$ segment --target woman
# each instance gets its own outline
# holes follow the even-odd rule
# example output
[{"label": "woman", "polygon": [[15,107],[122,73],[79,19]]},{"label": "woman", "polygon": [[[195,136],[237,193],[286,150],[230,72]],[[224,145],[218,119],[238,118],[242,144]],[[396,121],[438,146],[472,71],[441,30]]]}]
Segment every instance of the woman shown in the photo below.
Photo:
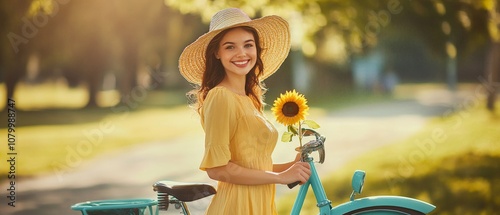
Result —
[{"label": "woman", "polygon": [[276,214],[275,201],[275,184],[287,184],[299,181],[303,183],[308,180],[310,173],[309,164],[299,161],[299,155],[294,161],[283,164],[273,164],[271,156],[277,141],[278,133],[271,123],[263,116],[263,100],[264,88],[262,81],[276,71],[288,55],[290,47],[290,35],[287,22],[278,16],[267,16],[260,19],[252,20],[243,12],[235,7],[217,12],[212,18],[209,32],[203,35],[194,42],[186,47],[180,57],[179,66],[182,75],[190,82],[198,86],[191,94],[195,99],[194,106],[201,117],[201,123],[205,133],[205,153],[199,169],[206,171],[210,178],[218,181],[217,192],[205,214],[221,215],[226,214]]}]

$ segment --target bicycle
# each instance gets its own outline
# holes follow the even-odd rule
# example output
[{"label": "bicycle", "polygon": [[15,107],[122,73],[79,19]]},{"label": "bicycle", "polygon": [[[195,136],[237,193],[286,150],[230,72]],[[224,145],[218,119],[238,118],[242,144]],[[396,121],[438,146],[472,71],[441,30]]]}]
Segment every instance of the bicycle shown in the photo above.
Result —
[{"label": "bicycle", "polygon": [[[324,142],[326,138],[315,131],[310,129],[303,129],[305,136],[314,136],[315,138],[302,146],[299,151],[301,151],[301,160],[310,164],[311,170],[311,174],[309,179],[306,183],[302,184],[300,188],[292,209],[291,215],[299,215],[310,186],[312,188],[320,215],[424,215],[429,213],[435,209],[435,206],[426,202],[411,198],[399,196],[374,196],[355,199],[356,194],[361,194],[363,187],[366,174],[364,171],[356,170],[353,175],[351,183],[353,191],[350,196],[350,201],[339,205],[333,206],[328,199],[315,167],[314,160],[311,154],[318,151],[319,157],[318,163],[323,163],[325,158]],[[137,209],[132,210],[126,199],[122,207],[113,200],[108,203],[99,202],[104,205],[101,208],[109,209],[115,207],[115,210],[120,210],[124,213],[116,213],[119,214],[144,214],[145,209],[149,208],[150,214],[154,214],[150,206],[156,205],[155,215],[158,215],[159,211],[165,211],[169,209],[169,205],[173,204],[176,209],[180,209],[184,215],[190,215],[189,209],[186,203],[194,201],[216,194],[215,188],[208,184],[200,183],[186,183],[170,181],[159,181],[153,184],[153,189],[157,194],[157,199],[146,203],[147,200],[141,199],[137,205]],[[99,211],[82,203],[71,207],[76,210],[82,210],[82,215],[92,215],[100,213],[87,213],[90,211]],[[287,185],[290,189],[298,185],[298,182]]]}]

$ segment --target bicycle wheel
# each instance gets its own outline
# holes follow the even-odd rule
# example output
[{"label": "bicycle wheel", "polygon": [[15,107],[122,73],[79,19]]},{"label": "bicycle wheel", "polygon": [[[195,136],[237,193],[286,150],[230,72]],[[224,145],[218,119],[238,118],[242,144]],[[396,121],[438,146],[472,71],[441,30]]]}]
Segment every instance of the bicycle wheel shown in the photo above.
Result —
[{"label": "bicycle wheel", "polygon": [[362,208],[349,212],[343,214],[345,215],[425,215],[424,213],[410,209],[401,207],[393,206],[375,206],[371,207]]}]

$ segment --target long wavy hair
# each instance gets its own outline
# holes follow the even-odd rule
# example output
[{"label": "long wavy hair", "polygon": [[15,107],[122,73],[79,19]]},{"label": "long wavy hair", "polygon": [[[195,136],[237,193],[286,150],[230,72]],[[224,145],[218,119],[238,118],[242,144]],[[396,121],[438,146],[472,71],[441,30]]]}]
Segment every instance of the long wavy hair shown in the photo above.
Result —
[{"label": "long wavy hair", "polygon": [[[230,28],[221,32],[214,37],[208,45],[205,56],[206,62],[206,67],[203,76],[201,85],[196,87],[187,94],[192,107],[200,114],[205,99],[209,91],[218,85],[224,78],[226,74],[223,66],[220,60],[216,58],[216,53],[218,52],[220,43],[222,39],[226,34],[226,33],[235,28]],[[252,33],[255,41],[257,53],[257,60],[255,65],[246,76],[245,89],[245,94],[251,98],[256,109],[262,112],[264,104],[263,101],[266,89],[264,83],[259,81],[259,78],[263,73],[264,66],[261,57],[262,49],[260,42],[258,33],[254,28],[247,26],[236,27],[241,28],[248,32]]]}]

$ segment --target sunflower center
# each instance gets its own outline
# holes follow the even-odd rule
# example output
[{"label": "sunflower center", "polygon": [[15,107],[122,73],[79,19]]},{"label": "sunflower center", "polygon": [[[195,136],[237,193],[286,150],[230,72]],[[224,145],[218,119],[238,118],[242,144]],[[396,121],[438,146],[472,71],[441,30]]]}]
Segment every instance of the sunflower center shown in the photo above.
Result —
[{"label": "sunflower center", "polygon": [[287,117],[291,117],[296,116],[299,112],[299,105],[294,102],[286,102],[283,106],[282,111],[283,115],[285,115]]}]

